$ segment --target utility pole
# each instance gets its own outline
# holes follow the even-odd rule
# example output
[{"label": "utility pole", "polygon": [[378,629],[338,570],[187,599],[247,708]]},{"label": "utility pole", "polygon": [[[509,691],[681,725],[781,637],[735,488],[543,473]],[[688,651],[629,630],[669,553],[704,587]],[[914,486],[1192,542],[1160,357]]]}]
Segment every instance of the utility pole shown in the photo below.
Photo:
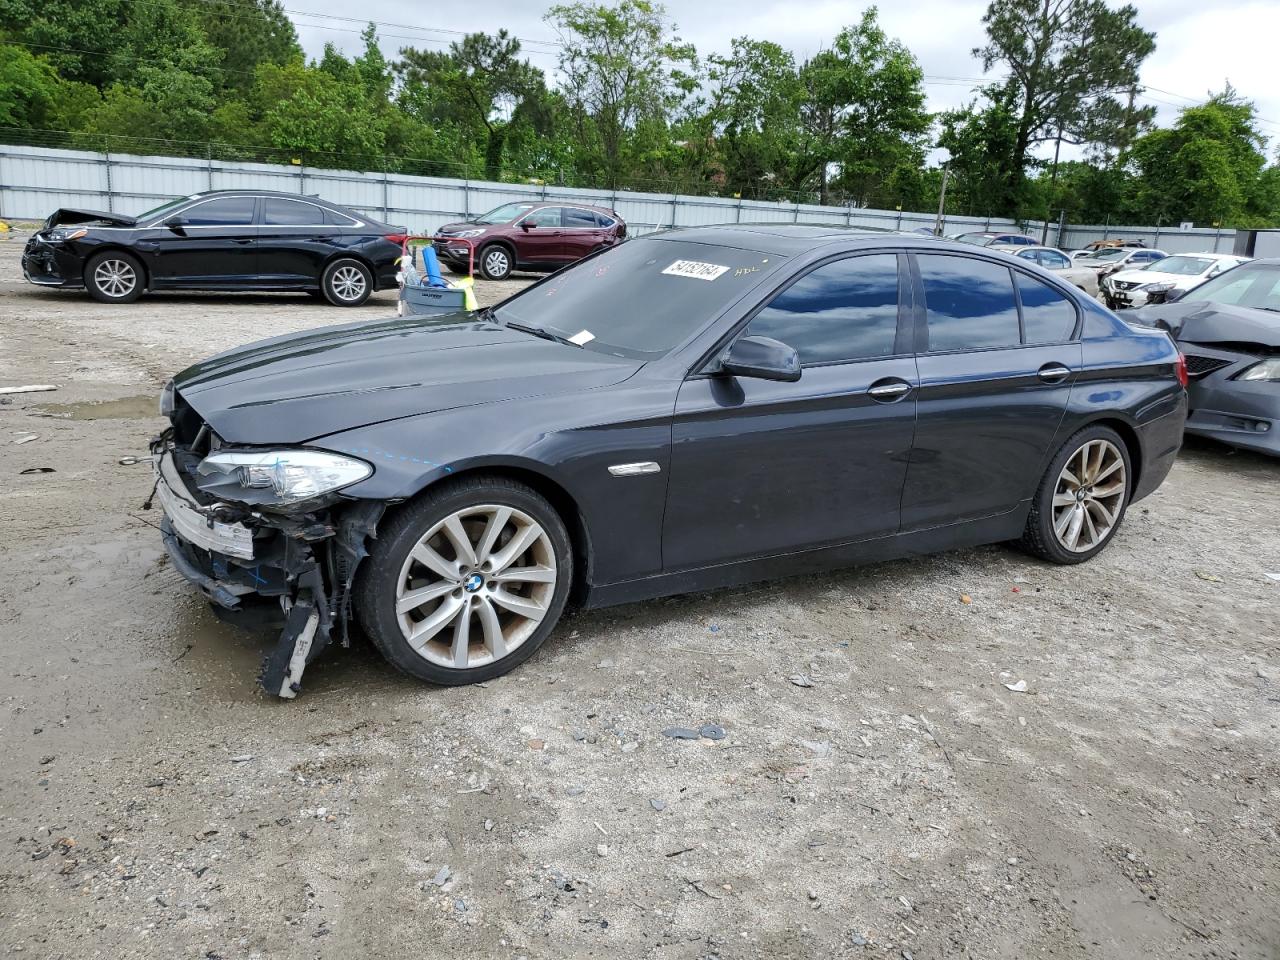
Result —
[{"label": "utility pole", "polygon": [[939,205],[934,230],[934,235],[938,237],[942,236],[946,192],[949,178],[949,161],[943,165],[943,175],[940,193]]}]

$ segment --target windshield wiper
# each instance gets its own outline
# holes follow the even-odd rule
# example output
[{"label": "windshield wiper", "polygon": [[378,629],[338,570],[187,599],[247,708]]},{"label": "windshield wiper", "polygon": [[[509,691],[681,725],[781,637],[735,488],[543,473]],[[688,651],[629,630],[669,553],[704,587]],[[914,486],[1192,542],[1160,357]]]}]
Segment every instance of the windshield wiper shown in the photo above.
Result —
[{"label": "windshield wiper", "polygon": [[506,326],[513,329],[529,333],[544,339],[576,347],[582,349],[582,345],[574,342],[568,338],[541,327],[521,323],[513,321],[507,321]]}]

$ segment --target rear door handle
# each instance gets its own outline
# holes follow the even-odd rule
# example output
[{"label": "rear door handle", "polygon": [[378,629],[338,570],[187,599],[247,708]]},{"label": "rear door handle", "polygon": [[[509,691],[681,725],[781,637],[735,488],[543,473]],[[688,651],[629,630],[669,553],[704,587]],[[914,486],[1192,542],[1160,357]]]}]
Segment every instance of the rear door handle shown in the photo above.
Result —
[{"label": "rear door handle", "polygon": [[255,240],[251,238],[232,238],[232,243],[239,245],[245,245],[252,244]]},{"label": "rear door handle", "polygon": [[868,388],[867,393],[873,400],[884,403],[897,401],[911,391],[911,385],[905,381],[893,379],[886,379],[874,383]]},{"label": "rear door handle", "polygon": [[1071,372],[1069,368],[1057,363],[1049,363],[1041,367],[1038,372],[1039,379],[1047,383],[1060,383],[1069,377]]}]

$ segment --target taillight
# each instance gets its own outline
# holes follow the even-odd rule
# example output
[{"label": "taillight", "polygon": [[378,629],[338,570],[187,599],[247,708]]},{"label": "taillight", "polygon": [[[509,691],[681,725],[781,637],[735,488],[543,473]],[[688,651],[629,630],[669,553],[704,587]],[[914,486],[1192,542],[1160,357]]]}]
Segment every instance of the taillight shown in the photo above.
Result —
[{"label": "taillight", "polygon": [[1185,355],[1179,352],[1176,367],[1176,373],[1178,381],[1185,390],[1188,387],[1189,381],[1187,365]]},{"label": "taillight", "polygon": [[390,242],[395,244],[398,246],[403,246],[408,236],[407,234],[387,234],[384,238]]}]

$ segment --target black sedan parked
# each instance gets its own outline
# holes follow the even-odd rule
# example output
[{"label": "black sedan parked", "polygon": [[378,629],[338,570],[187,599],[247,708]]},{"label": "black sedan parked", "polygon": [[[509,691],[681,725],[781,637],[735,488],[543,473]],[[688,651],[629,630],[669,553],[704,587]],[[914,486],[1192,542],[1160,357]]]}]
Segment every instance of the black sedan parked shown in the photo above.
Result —
[{"label": "black sedan parked", "polygon": [[1248,261],[1184,293],[1173,291],[1177,301],[1147,306],[1133,314],[1135,321],[1166,329],[1174,336],[1186,357],[1189,379],[1189,414],[1185,430],[1241,448],[1280,457],[1280,259]]},{"label": "black sedan parked", "polygon": [[332,637],[345,640],[351,614],[391,664],[429,682],[457,685],[495,677],[527,659],[551,632],[568,602],[594,607],[993,541],[1019,540],[1033,554],[1063,565],[1089,560],[1115,536],[1128,505],[1159,487],[1179,450],[1187,405],[1180,355],[1165,332],[1131,327],[1079,291],[1024,260],[981,248],[915,236],[797,226],[701,227],[634,239],[582,261],[479,313],[355,324],[274,338],[220,355],[178,374],[161,401],[172,426],[153,444],[165,541],[172,563],[229,617],[288,612],[261,679],[272,694],[296,695],[303,668]]},{"label": "black sedan parked", "polygon": [[306,291],[339,306],[359,306],[374,290],[396,286],[397,263],[406,231],[316,197],[261,191],[213,191],[176,200],[135,217],[98,211],[59,209],[27,243],[22,260],[24,274],[30,282],[45,286],[84,288],[98,301],[114,303],[132,303],[146,290]]}]

